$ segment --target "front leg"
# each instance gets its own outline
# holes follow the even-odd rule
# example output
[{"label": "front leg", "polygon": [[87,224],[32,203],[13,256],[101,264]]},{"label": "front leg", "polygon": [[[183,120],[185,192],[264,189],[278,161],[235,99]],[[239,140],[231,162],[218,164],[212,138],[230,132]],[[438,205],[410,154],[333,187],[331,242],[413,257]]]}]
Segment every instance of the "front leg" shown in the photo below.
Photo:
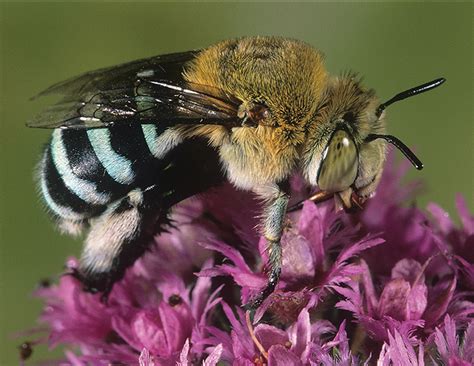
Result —
[{"label": "front leg", "polygon": [[257,309],[262,303],[275,289],[278,283],[281,274],[282,254],[282,250],[280,240],[282,235],[284,220],[289,199],[289,185],[286,181],[284,184],[274,185],[256,190],[256,193],[260,195],[266,202],[262,217],[262,232],[267,242],[266,250],[269,258],[269,264],[268,281],[266,287],[247,304],[246,303],[245,308],[250,310]]}]

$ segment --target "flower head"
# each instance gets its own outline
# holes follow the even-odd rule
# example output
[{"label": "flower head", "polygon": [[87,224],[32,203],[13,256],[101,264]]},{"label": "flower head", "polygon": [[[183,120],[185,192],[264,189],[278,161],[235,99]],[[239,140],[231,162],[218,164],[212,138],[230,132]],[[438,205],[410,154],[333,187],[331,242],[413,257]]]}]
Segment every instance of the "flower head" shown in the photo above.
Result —
[{"label": "flower head", "polygon": [[396,330],[388,334],[388,341],[384,343],[376,364],[382,366],[399,365],[418,366],[442,364],[452,366],[471,366],[474,362],[474,322],[470,323],[464,333],[460,333],[462,340],[460,343],[455,322],[447,315],[442,326],[443,330],[437,328],[434,337],[424,345],[421,341],[414,342],[407,337],[401,334]]},{"label": "flower head", "polygon": [[438,358],[442,360],[446,365],[461,366],[466,366],[474,364],[474,321],[470,322],[462,337],[462,341],[461,343],[457,335],[456,326],[455,322],[447,315],[444,320],[444,330],[436,329],[434,340],[436,347]]},{"label": "flower head", "polygon": [[[179,213],[183,215],[181,229],[172,237],[174,246],[171,254],[166,237],[160,237],[154,250],[165,254],[160,257],[152,254],[139,261],[114,288],[106,303],[101,300],[100,296],[84,292],[81,283],[73,277],[68,275],[62,276],[58,284],[38,290],[37,295],[45,299],[47,303],[41,318],[51,326],[49,341],[51,346],[62,343],[80,346],[82,355],[78,356],[71,352],[67,352],[67,358],[77,364],[88,363],[108,365],[111,361],[134,365],[140,357],[139,363],[146,365],[175,365],[183,351],[184,345],[188,342],[188,357],[203,358],[205,346],[202,342],[205,336],[204,330],[211,312],[220,301],[217,295],[219,288],[211,291],[211,280],[207,278],[198,278],[191,289],[186,280],[192,272],[192,265],[199,264],[203,269],[212,266],[212,259],[205,260],[210,254],[198,246],[194,248],[195,256],[186,255],[179,257],[178,253],[185,250],[190,232],[197,231],[204,236],[205,227],[192,224],[196,204],[192,202],[188,210],[182,209]],[[71,258],[67,263],[70,271],[77,267],[77,261]],[[176,271],[172,271],[170,258],[175,258]],[[193,346],[189,349],[189,339]],[[192,227],[187,229],[186,222]]]},{"label": "flower head", "polygon": [[[244,312],[240,306],[266,285],[266,243],[255,230],[258,202],[249,194],[237,191],[228,185],[208,194],[181,203],[173,211],[168,231],[156,237],[150,251],[130,268],[123,279],[115,285],[105,304],[98,294],[85,293],[80,282],[71,276],[62,276],[56,284],[36,291],[46,304],[40,319],[49,325],[49,345],[66,345],[65,358],[73,366],[119,364],[140,366],[187,365],[358,365],[376,361],[378,365],[423,365],[440,361],[448,365],[466,365],[474,359],[473,293],[474,285],[473,243],[474,221],[461,198],[456,199],[462,226],[458,228],[438,205],[430,204],[426,213],[411,204],[418,184],[400,185],[406,167],[393,168],[389,163],[376,194],[361,213],[353,215],[335,211],[333,201],[317,205],[307,201],[301,210],[288,214],[282,241],[283,259],[281,280],[277,288],[254,314]],[[306,191],[300,180],[292,182],[296,197],[303,197]],[[77,268],[77,261],[71,258],[67,263],[70,269]]]},{"label": "flower head", "polygon": [[[342,212],[334,213],[331,205],[316,206],[310,202],[306,202],[299,214],[294,216],[292,221],[288,226],[282,238],[283,256],[282,274],[278,289],[264,303],[257,312],[258,320],[268,308],[281,321],[285,323],[295,321],[299,311],[309,303],[314,303],[322,299],[335,285],[345,283],[361,271],[360,266],[354,263],[353,259],[363,251],[383,243],[382,239],[369,235],[358,238],[358,228],[345,226],[342,222]],[[217,276],[226,275],[231,276],[238,285],[242,287],[242,303],[247,302],[252,293],[256,292],[266,284],[266,276],[263,269],[260,273],[254,273],[236,249],[222,242],[204,243],[204,247],[221,253],[233,263],[222,264],[200,272],[200,276]],[[262,262],[268,259],[265,252],[265,239],[260,239],[256,245],[255,256],[262,257]],[[330,253],[338,253],[332,260]]]},{"label": "flower head", "polygon": [[[369,336],[378,341],[388,341],[390,334],[397,330],[403,337],[412,338],[418,333],[432,333],[434,326],[440,322],[448,312],[453,311],[454,316],[459,314],[450,307],[455,300],[453,296],[456,286],[456,278],[453,276],[445,278],[435,285],[428,285],[432,282],[426,280],[425,269],[429,265],[429,261],[422,265],[414,260],[402,259],[392,269],[391,279],[378,279],[371,273],[366,263],[362,261],[363,272],[360,281],[354,281],[347,287],[337,287],[337,291],[347,299],[337,303],[338,307],[352,312],[367,332]],[[382,289],[377,292],[374,279],[379,283],[377,287]]]}]

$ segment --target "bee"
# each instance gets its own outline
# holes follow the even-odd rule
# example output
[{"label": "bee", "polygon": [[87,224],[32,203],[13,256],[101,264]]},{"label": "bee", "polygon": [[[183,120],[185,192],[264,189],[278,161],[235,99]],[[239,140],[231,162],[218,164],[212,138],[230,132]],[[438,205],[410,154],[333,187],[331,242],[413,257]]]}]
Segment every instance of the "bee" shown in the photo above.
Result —
[{"label": "bee", "polygon": [[43,198],[62,231],[75,235],[88,229],[77,275],[83,282],[86,289],[107,295],[129,267],[146,251],[154,234],[166,225],[169,209],[184,199],[228,181],[238,188],[254,192],[263,202],[260,229],[268,244],[269,264],[267,284],[246,306],[255,310],[274,290],[280,277],[282,258],[280,241],[290,197],[289,178],[299,172],[309,185],[320,191],[311,199],[318,201],[334,196],[346,208],[361,204],[374,193],[382,174],[387,143],[394,145],[420,170],[423,164],[400,140],[386,133],[385,108],[393,103],[439,86],[446,79],[440,78],[400,93],[382,104],[371,89],[365,88],[353,73],[331,78],[325,70],[322,52],[300,41],[276,37],[247,37],[223,41],[202,50],[157,56],[87,73],[52,86],[38,95],[62,94],[63,98],[27,124],[31,127],[54,129],[39,165],[39,186]]}]

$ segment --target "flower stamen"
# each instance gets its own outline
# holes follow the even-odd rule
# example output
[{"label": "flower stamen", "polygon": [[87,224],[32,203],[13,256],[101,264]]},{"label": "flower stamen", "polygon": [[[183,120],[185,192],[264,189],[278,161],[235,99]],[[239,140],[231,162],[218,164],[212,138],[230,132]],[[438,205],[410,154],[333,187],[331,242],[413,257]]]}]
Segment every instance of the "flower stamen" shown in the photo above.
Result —
[{"label": "flower stamen", "polygon": [[251,337],[255,345],[260,352],[267,361],[268,359],[268,353],[258,339],[256,338],[253,327],[250,317],[250,311],[246,311],[246,323]]}]

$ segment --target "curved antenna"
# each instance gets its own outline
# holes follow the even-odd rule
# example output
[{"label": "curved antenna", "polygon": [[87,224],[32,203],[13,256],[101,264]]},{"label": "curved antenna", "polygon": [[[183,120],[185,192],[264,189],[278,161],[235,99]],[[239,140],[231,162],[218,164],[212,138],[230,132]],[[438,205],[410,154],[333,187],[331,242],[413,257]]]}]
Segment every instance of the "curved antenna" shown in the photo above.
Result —
[{"label": "curved antenna", "polygon": [[381,104],[377,109],[376,114],[378,118],[385,108],[394,103],[401,100],[423,93],[439,86],[447,80],[444,78],[439,78],[399,93],[387,101]]},{"label": "curved antenna", "polygon": [[405,156],[412,164],[417,170],[423,169],[423,164],[413,152],[400,140],[394,136],[390,135],[369,134],[365,141],[368,142],[372,141],[376,139],[381,138],[385,140],[394,146],[404,154]]}]

